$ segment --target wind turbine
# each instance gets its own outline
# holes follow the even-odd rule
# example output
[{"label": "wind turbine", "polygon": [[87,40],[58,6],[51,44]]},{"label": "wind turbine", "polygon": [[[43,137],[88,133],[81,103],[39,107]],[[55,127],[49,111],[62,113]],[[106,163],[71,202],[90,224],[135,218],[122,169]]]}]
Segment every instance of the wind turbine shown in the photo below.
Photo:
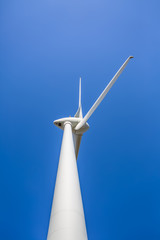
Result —
[{"label": "wind turbine", "polygon": [[53,200],[48,233],[47,240],[88,240],[87,234],[84,214],[82,201],[76,160],[77,158],[82,135],[86,132],[89,128],[87,121],[99,105],[106,95],[118,78],[132,57],[131,55],[124,63],[109,83],[96,101],[85,116],[83,117],[82,113],[81,96],[81,77],[79,84],[79,106],[77,111],[74,117],[68,117],[60,119],[54,121],[54,124],[61,129],[64,130],[59,161],[59,163],[56,181]]}]

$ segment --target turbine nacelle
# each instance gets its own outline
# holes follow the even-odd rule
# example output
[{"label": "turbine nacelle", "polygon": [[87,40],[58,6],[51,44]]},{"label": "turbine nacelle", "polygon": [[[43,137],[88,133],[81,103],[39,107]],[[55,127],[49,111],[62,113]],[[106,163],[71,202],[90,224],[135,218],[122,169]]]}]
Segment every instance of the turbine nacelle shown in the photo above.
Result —
[{"label": "turbine nacelle", "polygon": [[81,135],[89,129],[89,124],[86,122],[80,129],[76,131],[75,128],[78,124],[79,123],[81,122],[82,118],[76,117],[65,117],[67,118],[62,118],[54,121],[55,126],[56,126],[61,129],[63,130],[64,128],[65,123],[68,122],[71,124],[73,132],[77,134],[81,134]]}]

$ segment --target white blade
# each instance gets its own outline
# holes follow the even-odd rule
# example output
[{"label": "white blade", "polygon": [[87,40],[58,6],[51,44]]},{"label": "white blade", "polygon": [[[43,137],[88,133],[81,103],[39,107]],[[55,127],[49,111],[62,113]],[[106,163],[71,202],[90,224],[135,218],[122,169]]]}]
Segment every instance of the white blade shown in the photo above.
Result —
[{"label": "white blade", "polygon": [[73,137],[75,150],[76,160],[78,157],[79,149],[81,141],[82,135],[78,134],[74,134],[73,132]]},{"label": "white blade", "polygon": [[75,129],[76,130],[78,130],[85,124],[92,114],[96,109],[104,98],[113,85],[116,81],[128,63],[131,58],[133,58],[131,55],[124,63],[112,79],[106,87],[99,97],[93,105],[85,116],[77,125]]},{"label": "white blade", "polygon": [[80,76],[79,85],[79,108],[81,105],[81,78]]},{"label": "white blade", "polygon": [[75,115],[75,117],[82,118],[83,118],[82,110],[81,97],[81,79],[80,77],[79,84],[79,106],[77,111]]}]

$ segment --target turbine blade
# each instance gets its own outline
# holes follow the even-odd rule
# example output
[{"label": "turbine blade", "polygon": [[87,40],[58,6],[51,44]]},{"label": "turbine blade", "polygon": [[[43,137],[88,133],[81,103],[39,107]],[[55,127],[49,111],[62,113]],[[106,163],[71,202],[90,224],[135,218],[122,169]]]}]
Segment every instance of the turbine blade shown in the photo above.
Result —
[{"label": "turbine blade", "polygon": [[80,76],[79,85],[79,107],[81,107],[81,78]]},{"label": "turbine blade", "polygon": [[134,58],[131,56],[129,57],[128,58],[117,72],[115,75],[106,87],[99,97],[93,105],[85,116],[77,125],[75,129],[75,130],[79,130],[87,121],[99,105],[109,91],[120,75],[125,68],[131,58]]},{"label": "turbine blade", "polygon": [[78,133],[78,135],[74,133],[73,132],[73,137],[75,150],[76,160],[78,158],[78,154],[81,141],[82,135],[79,135]]},{"label": "turbine blade", "polygon": [[79,106],[77,111],[75,115],[75,117],[82,118],[83,118],[82,110],[81,97],[81,78],[80,76],[79,85]]}]

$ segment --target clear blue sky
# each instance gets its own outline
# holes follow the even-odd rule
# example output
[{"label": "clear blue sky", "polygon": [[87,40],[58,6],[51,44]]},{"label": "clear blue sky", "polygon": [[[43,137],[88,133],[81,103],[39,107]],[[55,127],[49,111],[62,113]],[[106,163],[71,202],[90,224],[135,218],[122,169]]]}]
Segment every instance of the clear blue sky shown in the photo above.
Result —
[{"label": "clear blue sky", "polygon": [[145,239],[160,240],[160,63],[160,2],[155,0],[151,1],[105,0],[58,1],[48,0],[1,0],[0,5],[0,164],[0,240],[46,240],[51,206],[62,136],[62,131],[55,127],[52,123],[55,119],[75,114],[78,104],[78,80],[82,76],[82,95],[83,113],[86,113],[114,74],[129,55],[135,56],[89,121],[90,129],[83,137],[78,159],[78,165],[89,240],[138,240]]}]

